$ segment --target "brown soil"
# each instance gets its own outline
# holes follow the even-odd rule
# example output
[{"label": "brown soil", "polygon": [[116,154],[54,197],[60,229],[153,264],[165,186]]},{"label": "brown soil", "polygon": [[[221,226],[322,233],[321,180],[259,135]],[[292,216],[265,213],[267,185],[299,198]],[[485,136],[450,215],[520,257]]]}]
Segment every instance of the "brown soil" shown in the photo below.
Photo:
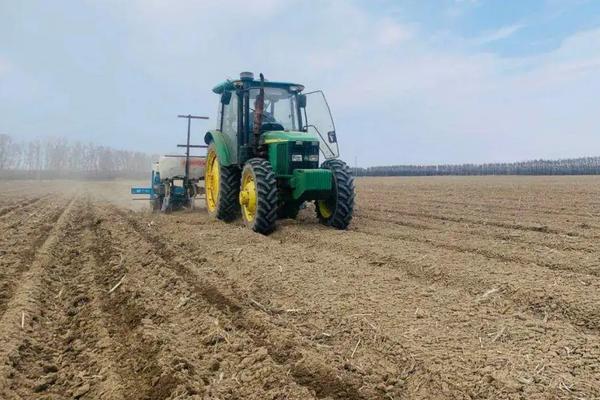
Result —
[{"label": "brown soil", "polygon": [[279,221],[278,230],[268,238],[248,231],[240,222],[229,224],[210,220],[202,208],[165,215],[151,214],[143,203],[128,201],[128,182],[90,183],[72,187],[68,182],[1,182],[0,204],[0,399],[392,399],[431,398],[591,399],[600,397],[600,177],[529,178],[525,177],[482,177],[478,178],[395,178],[358,180],[356,216],[349,231],[335,231],[317,224],[312,205],[301,212],[297,221]]}]

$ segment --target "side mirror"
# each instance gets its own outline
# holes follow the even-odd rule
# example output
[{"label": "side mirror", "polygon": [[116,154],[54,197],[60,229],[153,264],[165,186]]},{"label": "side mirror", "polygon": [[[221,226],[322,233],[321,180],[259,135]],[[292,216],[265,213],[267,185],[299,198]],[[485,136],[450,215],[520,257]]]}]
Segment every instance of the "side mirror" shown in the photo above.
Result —
[{"label": "side mirror", "polygon": [[221,103],[225,105],[228,105],[230,102],[232,96],[232,92],[230,91],[224,91],[221,96]]},{"label": "side mirror", "polygon": [[302,94],[299,94],[297,97],[298,104],[300,108],[305,108],[306,106],[307,100],[306,95]]},{"label": "side mirror", "polygon": [[329,131],[328,134],[328,139],[329,143],[337,143],[336,131]]}]

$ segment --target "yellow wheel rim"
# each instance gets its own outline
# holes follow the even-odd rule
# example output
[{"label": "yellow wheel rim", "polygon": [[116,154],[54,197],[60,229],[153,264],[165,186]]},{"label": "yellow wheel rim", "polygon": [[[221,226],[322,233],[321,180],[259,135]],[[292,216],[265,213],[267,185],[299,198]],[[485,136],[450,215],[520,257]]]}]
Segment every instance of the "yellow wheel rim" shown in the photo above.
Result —
[{"label": "yellow wheel rim", "polygon": [[327,219],[328,218],[332,217],[333,212],[325,200],[319,200],[318,203],[319,211],[322,217]]},{"label": "yellow wheel rim", "polygon": [[217,206],[219,191],[219,183],[220,177],[219,162],[215,151],[211,150],[207,156],[205,178],[206,200],[207,208],[210,213],[216,210]]},{"label": "yellow wheel rim", "polygon": [[240,203],[242,210],[243,215],[245,220],[249,222],[253,221],[256,215],[257,203],[256,182],[255,184],[254,176],[249,171],[244,171],[239,198]]}]

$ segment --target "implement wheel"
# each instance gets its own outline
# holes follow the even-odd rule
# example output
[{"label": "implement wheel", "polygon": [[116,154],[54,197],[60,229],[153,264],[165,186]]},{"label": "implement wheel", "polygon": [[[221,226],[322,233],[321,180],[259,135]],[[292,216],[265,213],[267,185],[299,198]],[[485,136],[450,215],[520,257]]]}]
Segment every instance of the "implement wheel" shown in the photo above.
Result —
[{"label": "implement wheel", "polygon": [[155,212],[160,212],[162,207],[163,199],[163,197],[161,196],[155,196],[150,202],[150,206],[152,211]]},{"label": "implement wheel", "polygon": [[269,234],[274,230],[277,217],[277,183],[270,163],[264,159],[254,158],[247,161],[242,171],[241,186],[239,197],[242,213],[242,217],[246,225],[256,232],[264,234]]},{"label": "implement wheel", "polygon": [[333,184],[331,196],[324,200],[317,200],[315,205],[318,219],[322,224],[340,229],[346,229],[351,221],[353,214],[355,192],[354,189],[354,181],[350,169],[345,162],[337,159],[325,161],[320,168],[331,170],[333,175]]},{"label": "implement wheel", "polygon": [[238,218],[240,211],[238,200],[240,176],[240,172],[238,166],[232,166],[226,167],[221,165],[214,145],[211,143],[208,147],[205,170],[205,191],[206,207],[210,216],[214,218],[229,222]]}]

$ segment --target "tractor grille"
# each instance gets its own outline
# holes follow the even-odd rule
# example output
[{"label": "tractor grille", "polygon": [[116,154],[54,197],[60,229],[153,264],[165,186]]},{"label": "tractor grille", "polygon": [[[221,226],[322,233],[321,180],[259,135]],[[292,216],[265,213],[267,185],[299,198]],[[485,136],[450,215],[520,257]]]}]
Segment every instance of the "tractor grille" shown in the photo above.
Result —
[{"label": "tractor grille", "polygon": [[[318,162],[319,149],[318,144],[313,144],[313,142],[297,141],[298,142],[290,141],[276,144],[276,160],[274,168],[277,175],[292,175],[293,171],[297,169],[313,169],[318,168],[319,163]],[[302,161],[292,161],[292,155],[302,155]],[[317,157],[315,161],[310,161],[310,156]]]},{"label": "tractor grille", "polygon": [[289,152],[288,148],[290,143],[286,142],[277,144],[277,168],[276,175],[286,175],[290,174],[289,169]]}]

